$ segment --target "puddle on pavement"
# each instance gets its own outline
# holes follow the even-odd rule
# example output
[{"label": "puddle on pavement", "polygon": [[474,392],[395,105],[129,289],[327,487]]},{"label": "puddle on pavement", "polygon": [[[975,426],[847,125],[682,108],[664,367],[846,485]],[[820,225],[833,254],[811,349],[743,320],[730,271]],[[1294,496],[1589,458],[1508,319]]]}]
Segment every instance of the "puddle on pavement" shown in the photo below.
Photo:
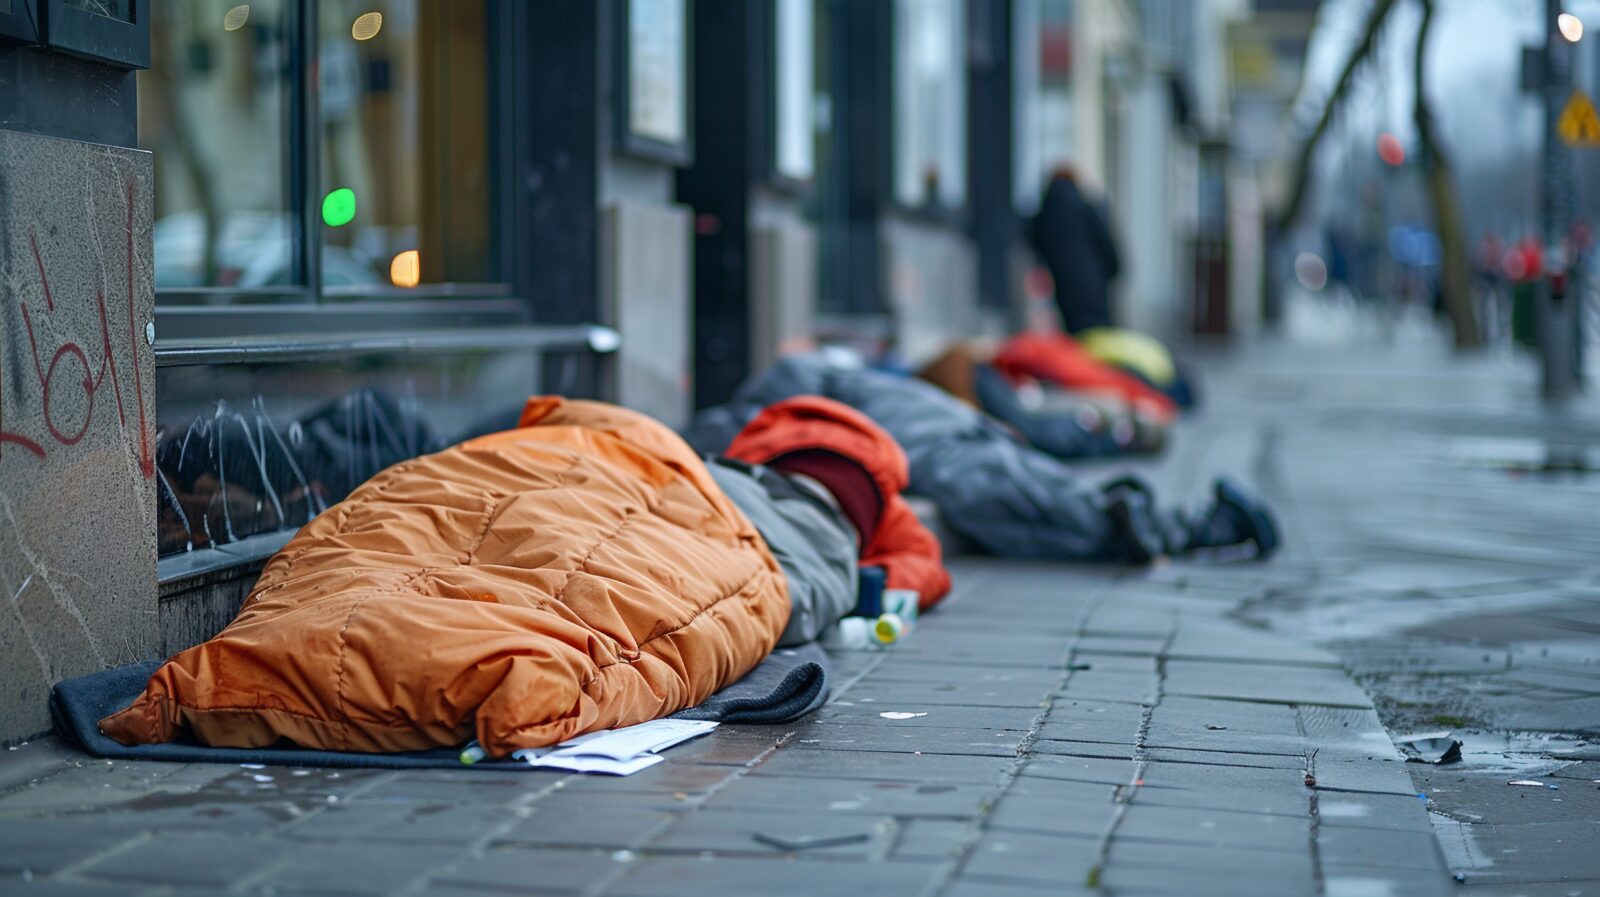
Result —
[{"label": "puddle on pavement", "polygon": [[1448,767],[1470,774],[1480,774],[1511,778],[1537,778],[1567,767],[1578,761],[1560,755],[1589,746],[1590,742],[1580,737],[1559,733],[1527,732],[1490,732],[1465,730],[1452,733],[1463,742],[1461,761]]}]

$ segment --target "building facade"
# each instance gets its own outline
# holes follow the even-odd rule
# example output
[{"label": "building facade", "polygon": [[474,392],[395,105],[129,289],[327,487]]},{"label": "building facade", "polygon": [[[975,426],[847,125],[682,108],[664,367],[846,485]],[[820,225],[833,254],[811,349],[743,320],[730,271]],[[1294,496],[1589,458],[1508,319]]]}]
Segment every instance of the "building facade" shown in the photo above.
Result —
[{"label": "building facade", "polygon": [[679,426],[783,352],[830,341],[893,351],[915,364],[956,336],[1000,335],[1030,320],[1023,228],[1051,167],[1069,161],[1107,190],[1132,259],[1123,302],[1132,323],[1165,333],[1191,329],[1200,251],[1228,245],[1227,193],[1225,24],[1243,3],[1138,3],[1127,0],[227,0],[0,0],[0,558],[0,586],[13,622],[0,632],[6,695],[0,699],[0,741],[45,731],[48,688],[62,678],[175,651],[208,637],[232,617],[265,561],[303,524],[381,468],[476,433],[512,426],[527,394],[551,392],[617,400]]}]

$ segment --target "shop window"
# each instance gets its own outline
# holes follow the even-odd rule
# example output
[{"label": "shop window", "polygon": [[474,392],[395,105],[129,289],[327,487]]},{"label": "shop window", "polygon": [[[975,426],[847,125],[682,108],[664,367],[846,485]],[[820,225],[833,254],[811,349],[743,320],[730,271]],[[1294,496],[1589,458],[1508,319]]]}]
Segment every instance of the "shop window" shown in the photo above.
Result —
[{"label": "shop window", "polygon": [[[512,206],[497,199],[517,127],[511,103],[514,39],[506,24],[527,11],[520,0],[163,0],[150,4],[151,68],[137,77],[139,136],[155,163],[156,396],[159,575],[167,584],[265,557],[304,524],[382,468],[480,432],[512,426],[525,397],[538,391],[587,394],[598,380],[593,355],[615,349],[615,334],[583,325],[533,325],[529,307],[507,284]],[[147,0],[48,0],[132,12],[137,20]]]},{"label": "shop window", "polygon": [[1074,31],[1072,0],[1018,0],[1014,10],[1015,96],[1014,113],[1015,153],[1014,205],[1019,213],[1031,214],[1036,210],[1049,175],[1058,166],[1071,162],[1074,141],[1072,76]]},{"label": "shop window", "polygon": [[896,201],[908,207],[958,209],[965,203],[966,165],[965,3],[960,0],[896,0],[894,38],[894,180]]},{"label": "shop window", "polygon": [[152,68],[138,79],[140,144],[155,152],[157,168],[155,254],[157,306],[341,300],[432,295],[494,297],[509,294],[496,267],[492,221],[491,108],[492,97],[489,0],[166,0],[152,5]]},{"label": "shop window", "polygon": [[775,131],[773,168],[778,176],[799,183],[810,182],[816,170],[816,148],[819,116],[816,96],[818,87],[815,32],[815,0],[776,0],[774,69],[775,73],[774,121]]},{"label": "shop window", "polygon": [[322,230],[321,280],[328,294],[340,295],[447,282],[481,283],[490,280],[488,105],[489,88],[484,58],[485,12],[483,3],[406,0],[321,0],[318,18],[320,72],[319,108],[321,164],[318,198]]},{"label": "shop window", "polygon": [[301,283],[301,275],[294,250],[290,161],[291,66],[288,42],[294,27],[289,0],[259,0],[246,4],[168,0],[153,5],[152,67],[137,77],[140,146],[153,151],[156,163],[155,220],[155,278],[157,290],[211,287],[250,289]]}]

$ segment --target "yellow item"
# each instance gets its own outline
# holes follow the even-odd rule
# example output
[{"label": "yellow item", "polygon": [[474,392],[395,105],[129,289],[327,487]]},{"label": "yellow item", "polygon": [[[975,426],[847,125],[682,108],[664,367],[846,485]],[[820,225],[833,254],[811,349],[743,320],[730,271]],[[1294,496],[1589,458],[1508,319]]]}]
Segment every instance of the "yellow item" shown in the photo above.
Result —
[{"label": "yellow item", "polygon": [[1089,328],[1075,336],[1091,356],[1103,363],[1120,366],[1133,370],[1161,389],[1169,387],[1176,381],[1176,369],[1170,353],[1160,341],[1138,332],[1116,327]]}]

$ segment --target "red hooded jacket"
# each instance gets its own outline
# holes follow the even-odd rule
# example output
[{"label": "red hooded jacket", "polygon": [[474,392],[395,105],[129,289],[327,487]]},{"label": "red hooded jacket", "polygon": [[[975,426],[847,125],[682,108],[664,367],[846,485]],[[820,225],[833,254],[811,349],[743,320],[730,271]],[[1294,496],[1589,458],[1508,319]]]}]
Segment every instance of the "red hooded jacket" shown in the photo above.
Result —
[{"label": "red hooded jacket", "polygon": [[1013,382],[1026,377],[1065,388],[1112,393],[1159,420],[1171,422],[1177,415],[1177,405],[1172,399],[1131,374],[1104,363],[1093,357],[1073,338],[1063,333],[1024,332],[1013,336],[1004,343],[994,360],[994,366]]},{"label": "red hooded jacket", "polygon": [[739,433],[726,452],[729,457],[750,463],[766,463],[797,452],[824,451],[842,456],[865,470],[877,490],[881,516],[862,549],[861,563],[885,568],[887,588],[915,589],[919,594],[919,609],[927,609],[948,594],[951,579],[942,562],[942,551],[936,537],[925,528],[901,495],[909,480],[908,465],[904,452],[888,433],[859,412],[839,402],[818,396],[797,396],[768,406]]}]

